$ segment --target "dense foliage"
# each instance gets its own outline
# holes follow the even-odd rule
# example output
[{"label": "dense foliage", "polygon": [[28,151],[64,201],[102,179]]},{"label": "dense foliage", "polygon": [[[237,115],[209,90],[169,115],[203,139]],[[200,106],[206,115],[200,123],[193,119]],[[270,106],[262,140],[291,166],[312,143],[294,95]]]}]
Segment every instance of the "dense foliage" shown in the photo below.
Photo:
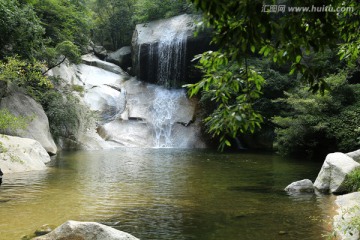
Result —
[{"label": "dense foliage", "polygon": [[194,11],[193,7],[185,0],[176,0],[178,1],[170,0],[127,0],[119,1],[111,0],[94,0],[91,5],[94,17],[93,40],[97,43],[102,45],[109,49],[114,50],[121,48],[119,47],[130,45],[132,34],[136,24],[143,23],[159,19],[166,18],[185,13],[190,13]]},{"label": "dense foliage", "polygon": [[346,82],[346,73],[342,72],[331,76],[326,79],[331,86],[332,91],[327,91],[323,94],[313,94],[305,88],[298,88],[291,93],[287,93],[285,98],[276,100],[280,103],[288,105],[287,112],[283,112],[278,116],[274,117],[273,122],[278,126],[276,130],[277,137],[276,141],[278,149],[281,153],[291,155],[316,157],[320,154],[325,154],[337,150],[348,152],[356,149],[359,145],[357,140],[358,134],[355,130],[358,128],[360,121],[360,84],[351,85]]},{"label": "dense foliage", "polygon": [[[279,64],[289,63],[289,74],[297,74],[303,81],[308,83],[311,91],[315,92],[319,90],[323,93],[328,87],[324,79],[328,74],[308,65],[306,60],[311,54],[320,52],[328,48],[334,51],[339,51],[340,58],[355,61],[359,55],[359,32],[360,20],[359,16],[360,6],[355,0],[344,1],[334,0],[327,2],[335,8],[344,6],[352,7],[353,12],[309,12],[305,11],[276,13],[269,11],[264,11],[265,2],[250,1],[220,0],[191,0],[195,5],[204,12],[206,22],[214,29],[215,33],[213,40],[221,49],[217,52],[206,52],[200,60],[201,66],[205,76],[199,83],[188,86],[192,95],[201,91],[208,92],[217,89],[212,101],[219,103],[217,109],[213,112],[212,116],[232,125],[228,126],[223,125],[216,121],[208,122],[208,132],[220,137],[220,149],[229,144],[228,138],[247,131],[253,132],[262,121],[258,111],[254,110],[254,101],[258,98],[248,97],[234,97],[230,100],[224,101],[224,97],[229,97],[229,92],[234,96],[236,91],[241,96],[258,96],[263,90],[263,85],[266,81],[257,72],[254,78],[254,67],[250,65],[248,59],[254,56],[261,56]],[[233,71],[222,75],[223,69],[226,69],[230,60],[234,61],[238,64],[238,68],[242,75],[234,80],[242,83],[234,84]],[[291,1],[293,6],[318,5],[317,1]],[[217,88],[218,80],[229,87]],[[276,4],[276,2],[269,1],[268,4]],[[243,121],[244,115],[249,121]],[[342,43],[338,49],[338,42]],[[216,60],[221,56],[222,60]],[[219,75],[214,73],[218,71]]]}]

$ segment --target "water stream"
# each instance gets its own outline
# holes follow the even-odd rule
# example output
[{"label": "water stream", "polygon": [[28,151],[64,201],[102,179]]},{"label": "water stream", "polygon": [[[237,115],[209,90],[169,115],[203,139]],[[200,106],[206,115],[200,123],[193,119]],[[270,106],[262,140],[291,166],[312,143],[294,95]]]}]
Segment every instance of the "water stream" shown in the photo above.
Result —
[{"label": "water stream", "polygon": [[326,219],[332,210],[331,198],[327,196],[306,195],[290,196],[283,192],[283,188],[292,181],[307,178],[314,179],[320,168],[320,164],[281,158],[275,155],[242,153],[238,154],[221,154],[207,150],[155,149],[119,149],[103,151],[85,151],[61,153],[51,167],[44,171],[5,175],[3,184],[0,188],[0,240],[16,240],[45,224],[59,225],[67,220],[98,221],[130,233],[143,240],[167,240],[171,239],[184,240],[213,240],[217,239],[238,240],[276,239],[293,240],[319,240],[327,227],[320,221],[311,221],[311,216]]}]

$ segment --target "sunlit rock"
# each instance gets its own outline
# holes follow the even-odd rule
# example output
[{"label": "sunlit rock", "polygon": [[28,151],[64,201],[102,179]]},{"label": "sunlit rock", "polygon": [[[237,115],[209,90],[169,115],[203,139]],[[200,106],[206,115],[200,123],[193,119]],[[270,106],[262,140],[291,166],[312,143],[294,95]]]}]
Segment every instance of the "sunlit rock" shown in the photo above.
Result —
[{"label": "sunlit rock", "polygon": [[308,179],[302,179],[304,180],[297,181],[292,183],[287,186],[284,190],[290,193],[303,193],[301,192],[309,193],[314,192],[314,187],[312,181]]},{"label": "sunlit rock", "polygon": [[33,240],[48,240],[77,239],[82,239],[87,240],[85,239],[98,240],[137,240],[139,239],[125,232],[120,231],[102,224],[94,222],[84,222],[72,221],[68,221],[63,224],[51,232],[43,236],[37,237]]},{"label": "sunlit rock", "polygon": [[0,167],[4,174],[8,173],[29,171],[36,170],[42,170],[46,169],[45,163],[49,162],[50,158],[48,154],[38,141],[32,139],[16,137],[4,135],[0,135]]},{"label": "sunlit rock", "polygon": [[25,130],[11,131],[7,131],[7,134],[26,138],[30,138],[38,141],[46,150],[50,154],[56,154],[57,150],[57,147],[54,141],[50,132],[49,123],[48,119],[41,105],[29,96],[22,93],[14,93],[1,99],[0,108],[4,108],[9,110],[13,114],[17,116],[25,116],[30,118],[31,120]]},{"label": "sunlit rock", "polygon": [[355,151],[347,153],[345,154],[350,157],[357,162],[360,162],[360,149]]},{"label": "sunlit rock", "polygon": [[345,190],[343,185],[346,177],[351,171],[359,167],[360,167],[360,164],[356,162],[351,158],[343,153],[337,152],[328,154],[316,179],[314,183],[314,187],[321,192],[341,193]]},{"label": "sunlit rock", "polygon": [[358,225],[358,220],[360,213],[360,192],[356,192],[348,194],[337,196],[335,202],[338,207],[337,212],[338,214],[334,216],[333,226],[336,233],[339,239],[348,240],[356,240],[360,239],[359,232],[356,225],[354,221],[357,221]]}]

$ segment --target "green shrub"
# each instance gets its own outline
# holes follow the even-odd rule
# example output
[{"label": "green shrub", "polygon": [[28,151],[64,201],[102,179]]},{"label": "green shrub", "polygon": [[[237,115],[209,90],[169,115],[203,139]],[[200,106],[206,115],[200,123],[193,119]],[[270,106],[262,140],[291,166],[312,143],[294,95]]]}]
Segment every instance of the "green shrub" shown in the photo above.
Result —
[{"label": "green shrub", "polygon": [[57,91],[53,90],[47,92],[44,94],[41,102],[46,113],[48,117],[50,126],[50,130],[56,140],[60,137],[65,137],[74,140],[76,140],[79,132],[87,128],[93,118],[89,109],[85,106],[80,104],[78,98],[70,94],[61,93]]},{"label": "green shrub", "polygon": [[0,132],[3,132],[7,130],[18,131],[16,130],[26,129],[26,128],[28,124],[31,119],[26,117],[16,116],[10,113],[8,109],[0,109]]},{"label": "green shrub", "polygon": [[357,168],[348,174],[344,183],[345,185],[345,189],[347,192],[351,192],[360,191],[360,168]]},{"label": "green shrub", "polygon": [[327,81],[330,85],[332,91],[325,91],[324,95],[311,93],[305,89],[300,89],[295,92],[286,94],[286,98],[278,99],[277,102],[288,105],[288,111],[284,112],[273,118],[273,123],[277,126],[275,131],[276,135],[276,146],[281,154],[286,155],[301,155],[315,158],[322,157],[329,152],[340,151],[347,152],[359,148],[359,143],[357,139],[360,135],[355,130],[359,127],[360,117],[360,84],[351,85],[346,82],[346,72],[342,72],[328,77]]}]

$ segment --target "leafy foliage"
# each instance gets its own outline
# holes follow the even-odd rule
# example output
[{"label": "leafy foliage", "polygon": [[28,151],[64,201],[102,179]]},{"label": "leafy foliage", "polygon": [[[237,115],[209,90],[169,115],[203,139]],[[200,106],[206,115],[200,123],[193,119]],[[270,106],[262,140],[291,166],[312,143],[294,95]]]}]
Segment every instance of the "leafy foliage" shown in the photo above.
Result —
[{"label": "leafy foliage", "polygon": [[60,137],[70,138],[68,139],[76,140],[79,132],[88,127],[86,124],[90,124],[92,117],[88,108],[80,104],[78,98],[70,94],[63,94],[57,91],[47,91],[43,96],[41,100],[42,105],[48,117],[50,125],[50,130],[53,135],[56,139]]},{"label": "leafy foliage", "polygon": [[44,33],[44,30],[40,23],[40,21],[33,9],[30,5],[21,5],[15,0],[2,0],[0,3],[0,59],[15,54],[23,57],[30,58],[34,56],[36,50],[42,46],[43,42],[42,37]]},{"label": "leafy foliage", "polygon": [[46,44],[53,47],[64,41],[69,41],[73,43],[78,47],[87,46],[89,39],[90,30],[92,22],[91,23],[90,13],[84,0],[69,1],[65,0],[33,0],[32,4],[45,29],[45,37],[50,41]]},{"label": "leafy foliage", "polygon": [[[212,58],[217,58],[220,54],[238,63],[240,69],[246,69],[245,72],[250,72],[251,67],[247,61],[251,56],[258,55],[279,64],[290,64],[290,74],[298,74],[304,82],[309,83],[309,91],[323,93],[329,88],[324,78],[326,74],[320,70],[309,65],[307,60],[313,52],[318,53],[328,48],[336,50],[338,42],[343,40],[341,57],[354,60],[358,58],[358,51],[354,48],[358,48],[359,33],[356,29],[359,25],[359,7],[355,0],[342,1],[338,0],[332,0],[326,4],[331,4],[334,8],[345,5],[353,6],[355,11],[351,13],[322,12],[318,13],[304,11],[276,14],[266,11],[262,11],[265,3],[260,1],[212,0],[192,0],[196,7],[203,11],[207,25],[213,27],[215,34],[212,42],[220,47],[219,54],[212,54]],[[229,131],[237,130],[242,132],[244,122],[223,120],[229,124],[239,124],[235,127],[222,128],[221,136],[237,134]],[[210,89],[204,88],[206,80],[202,80],[198,84],[190,85],[190,92],[202,90],[206,92]],[[223,61],[218,64],[209,64],[212,72],[221,71],[228,65],[228,61]],[[214,111],[228,111],[223,117],[233,114],[232,109],[219,109]],[[252,105],[246,97],[243,102],[239,101],[238,105]],[[304,6],[304,1],[291,1],[293,5]],[[204,54],[205,61],[216,63],[215,59],[210,60],[208,54]],[[262,89],[253,88],[247,91],[254,91],[257,96]],[[308,1],[306,5],[317,5],[317,1]],[[257,116],[257,127],[261,122],[261,118]],[[247,77],[243,80],[253,81],[252,77]],[[237,91],[233,87],[230,92]],[[206,74],[204,79],[210,79]],[[346,50],[351,46],[351,51]],[[249,111],[255,108],[251,107]]]},{"label": "leafy foliage", "polygon": [[305,88],[297,89],[292,93],[287,93],[285,98],[279,99],[276,101],[288,105],[288,110],[273,118],[273,122],[277,125],[276,131],[277,137],[276,142],[279,152],[285,155],[291,155],[316,157],[320,154],[324,154],[330,151],[338,150],[346,152],[351,151],[359,146],[357,139],[358,135],[355,130],[360,122],[360,101],[359,97],[360,91],[360,85],[351,85],[346,82],[346,71],[335,75],[330,76],[326,79],[331,85],[332,91],[327,91],[323,94],[313,94]]},{"label": "leafy foliage", "polygon": [[31,119],[26,117],[18,116],[16,116],[10,113],[8,109],[0,109],[0,132],[4,132],[5,130],[9,130],[13,131],[22,130],[26,129],[26,128],[28,124]]},{"label": "leafy foliage", "polygon": [[190,89],[190,96],[198,94],[200,90],[204,91],[204,97],[208,98],[215,102],[217,107],[215,111],[208,117],[205,120],[209,133],[220,138],[220,142],[219,149],[224,149],[225,145],[230,146],[230,142],[227,138],[228,135],[233,138],[239,133],[248,132],[254,132],[255,128],[259,126],[262,121],[261,115],[254,111],[252,103],[260,97],[264,81],[261,75],[254,69],[249,67],[243,68],[234,62],[235,71],[224,67],[219,69],[221,66],[225,66],[229,63],[229,59],[223,54],[219,52],[214,52],[210,51],[198,56],[200,58],[198,67],[204,74],[203,78],[199,83],[186,85]]},{"label": "leafy foliage", "polygon": [[118,1],[110,0],[95,0],[92,8],[94,12],[95,20],[93,35],[94,40],[107,47],[111,49],[115,50],[125,45],[129,45],[131,41],[132,34],[135,24],[133,20],[133,16],[135,9],[135,1],[131,0]]},{"label": "leafy foliage", "polygon": [[345,180],[344,185],[345,183],[345,188],[347,192],[353,192],[360,191],[360,168],[357,168],[348,174]]},{"label": "leafy foliage", "polygon": [[43,74],[44,65],[37,61],[33,61],[32,63],[22,60],[17,57],[9,57],[4,60],[0,62],[0,81],[4,81],[10,83],[15,84],[26,89],[32,96],[36,98],[38,94],[42,92],[52,88],[53,86],[50,80],[45,76]]}]

